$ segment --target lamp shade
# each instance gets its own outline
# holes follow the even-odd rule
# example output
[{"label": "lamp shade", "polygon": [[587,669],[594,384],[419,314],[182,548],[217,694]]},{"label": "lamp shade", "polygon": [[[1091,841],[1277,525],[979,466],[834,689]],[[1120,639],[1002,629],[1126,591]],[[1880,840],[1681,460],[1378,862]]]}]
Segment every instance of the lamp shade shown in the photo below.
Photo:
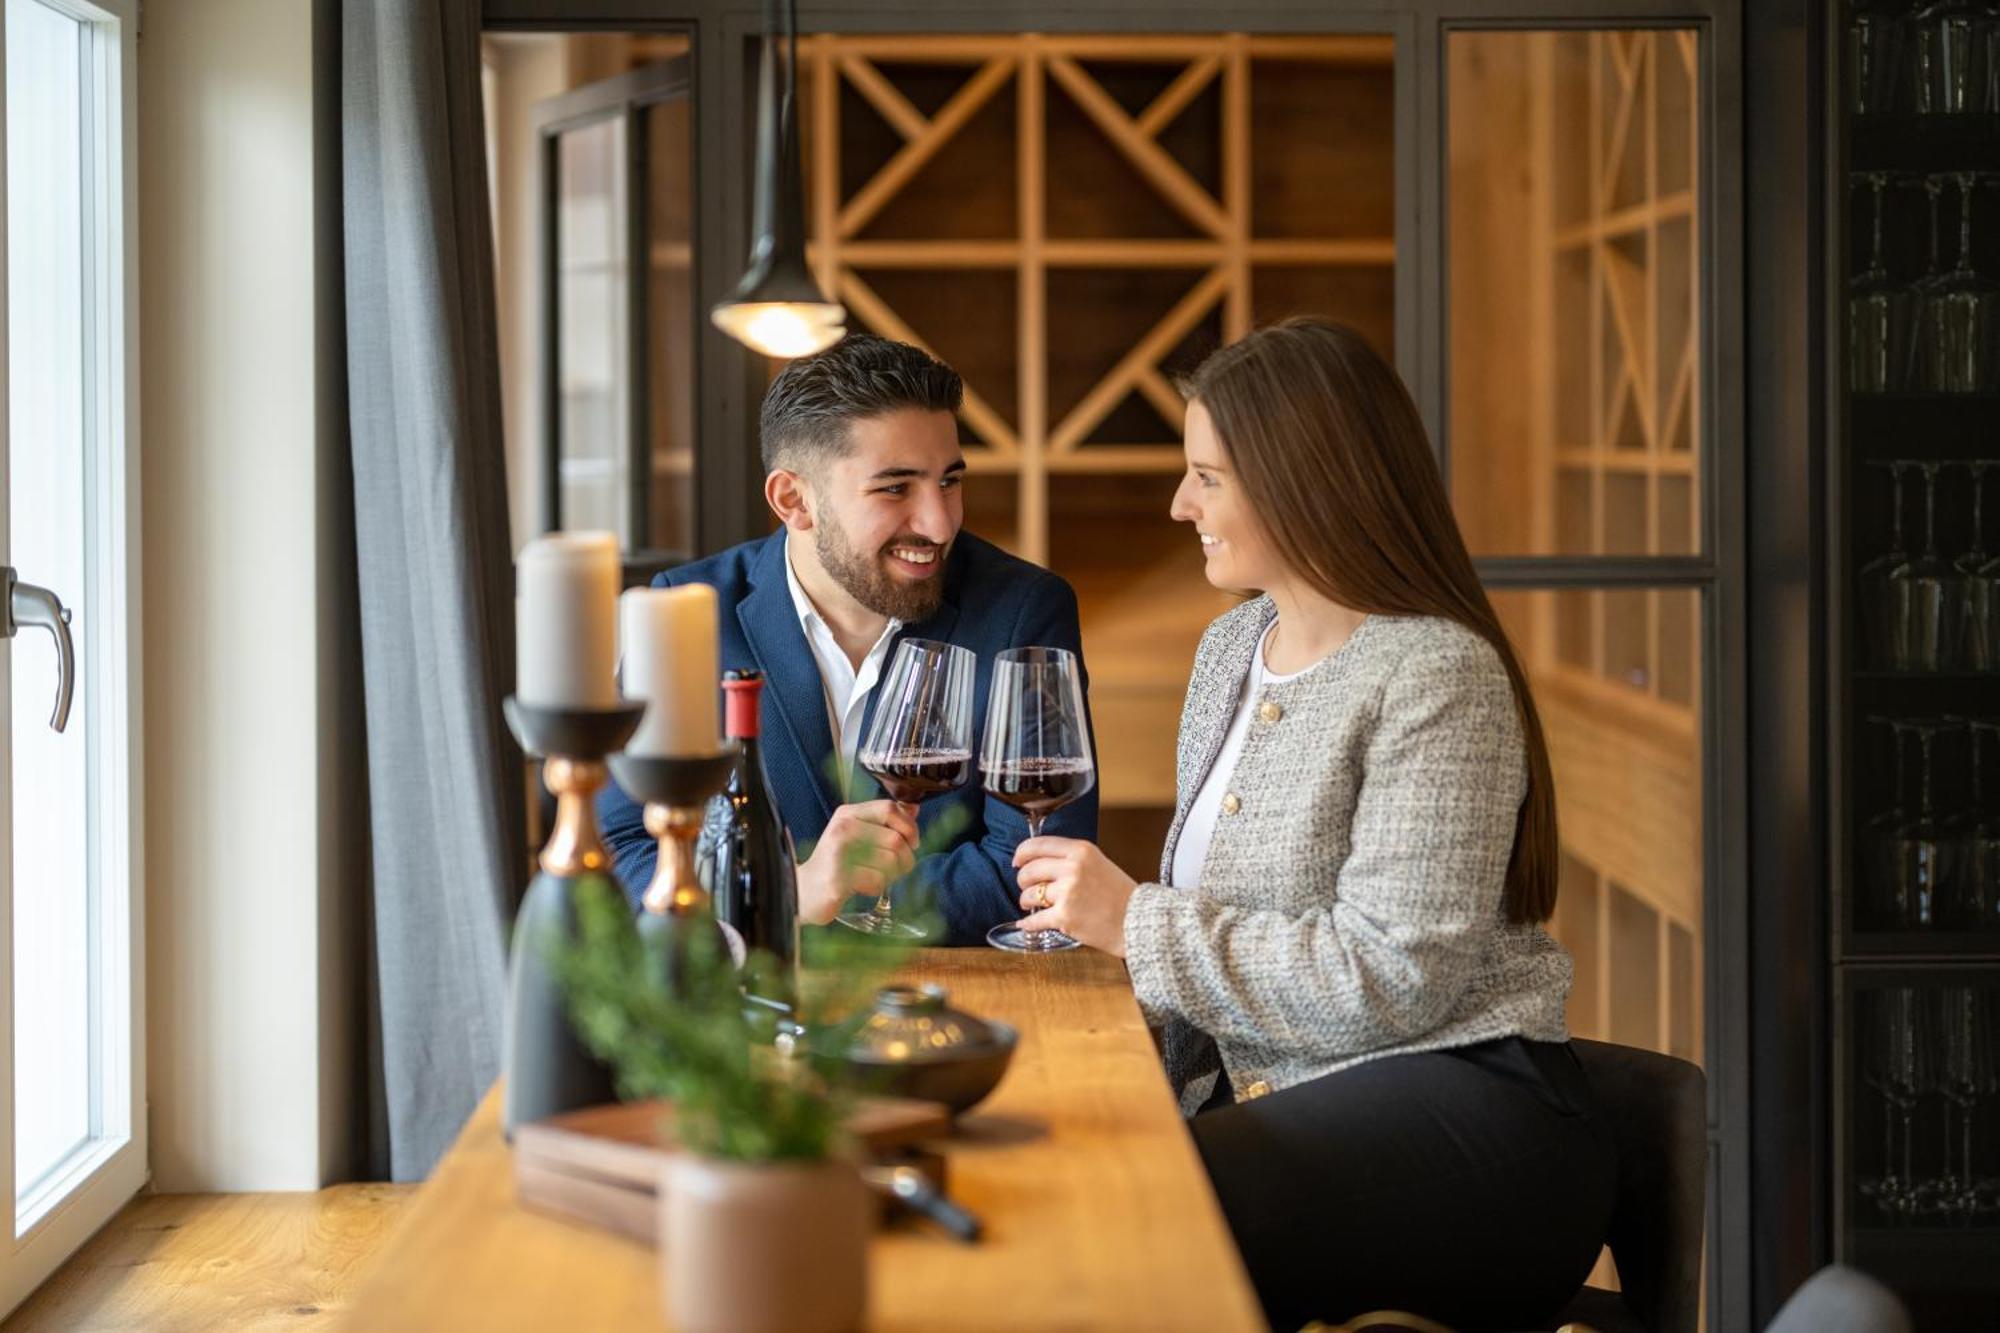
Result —
[{"label": "lamp shade", "polygon": [[[795,51],[790,48],[795,24],[789,10],[773,0],[766,7],[766,28],[760,59],[758,142],[753,217],[753,236],[748,269],[731,295],[711,310],[711,321],[726,333],[769,357],[794,358],[818,352],[838,341],[845,331],[845,309],[822,292],[807,266],[794,92]],[[787,50],[782,81],[779,71],[780,24]]]}]

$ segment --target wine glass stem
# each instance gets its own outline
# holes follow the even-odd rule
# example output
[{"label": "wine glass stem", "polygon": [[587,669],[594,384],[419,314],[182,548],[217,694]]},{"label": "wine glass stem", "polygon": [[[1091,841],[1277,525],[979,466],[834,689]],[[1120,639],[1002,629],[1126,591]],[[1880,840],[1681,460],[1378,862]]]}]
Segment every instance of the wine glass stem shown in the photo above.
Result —
[{"label": "wine glass stem", "polygon": [[1967,1100],[1960,1108],[1962,1154],[1961,1165],[1964,1197],[1970,1199],[1975,1186],[1976,1178],[1973,1165],[1973,1124],[1977,1101],[1976,1096]]},{"label": "wine glass stem", "polygon": [[1931,817],[1932,808],[1931,789],[1932,767],[1932,754],[1931,743],[1933,733],[1927,729],[1918,731],[1920,762],[1920,814],[1927,823]]},{"label": "wine glass stem", "polygon": [[1924,187],[1927,197],[1929,221],[1928,248],[1928,269],[1931,277],[1941,273],[1939,250],[1939,203],[1943,188],[1942,181],[1933,176],[1925,178]]},{"label": "wine glass stem", "polygon": [[1912,1135],[1911,1123],[1914,1100],[1906,1097],[1900,1105],[1903,1140],[1902,1179],[1907,1190],[1913,1180]]},{"label": "wine glass stem", "polygon": [[1984,528],[1983,509],[1983,495],[1986,466],[1983,462],[1969,465],[1968,469],[1972,482],[1972,498],[1971,513],[1972,535],[1970,553],[1983,561],[1985,550],[1983,543]]},{"label": "wine glass stem", "polygon": [[[1037,813],[1031,813],[1027,815],[1028,835],[1031,839],[1041,837],[1045,816]],[[1044,932],[1038,931],[1027,931],[1023,934],[1031,943],[1039,939]]]},{"label": "wine glass stem", "polygon": [[1923,469],[1925,484],[1925,559],[1936,559],[1935,523],[1935,481],[1938,469],[1936,464],[1924,464]]},{"label": "wine glass stem", "polygon": [[1961,201],[1960,252],[1956,271],[1969,274],[1972,270],[1971,254],[1972,236],[1972,196],[1974,184],[1970,174],[1960,174],[1956,179],[1960,189]]},{"label": "wine glass stem", "polygon": [[[892,910],[890,886],[885,883],[883,891],[876,899],[872,909],[872,915],[879,922],[889,922],[892,918]],[[896,802],[896,808],[910,817],[914,821],[916,817],[916,807],[905,802]]]}]

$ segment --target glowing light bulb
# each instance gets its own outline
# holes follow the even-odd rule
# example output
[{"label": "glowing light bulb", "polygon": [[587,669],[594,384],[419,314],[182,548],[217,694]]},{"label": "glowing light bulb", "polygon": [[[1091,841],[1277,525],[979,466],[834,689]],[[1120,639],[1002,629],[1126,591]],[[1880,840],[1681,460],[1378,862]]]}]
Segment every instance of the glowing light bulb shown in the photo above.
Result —
[{"label": "glowing light bulb", "polygon": [[716,306],[711,315],[717,327],[757,351],[773,358],[792,359],[822,351],[843,337],[845,310],[839,304],[799,302],[733,302]]}]

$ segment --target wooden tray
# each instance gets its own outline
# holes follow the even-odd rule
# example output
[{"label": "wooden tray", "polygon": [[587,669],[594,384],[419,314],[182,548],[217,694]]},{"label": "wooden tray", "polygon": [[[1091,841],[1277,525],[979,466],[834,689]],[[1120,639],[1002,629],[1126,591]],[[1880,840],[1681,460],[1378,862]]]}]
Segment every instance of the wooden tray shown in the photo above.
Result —
[{"label": "wooden tray", "polygon": [[[514,1135],[513,1152],[517,1197],[524,1206],[608,1229],[649,1245],[654,1243],[657,1222],[656,1183],[666,1151],[659,1140],[671,1117],[671,1107],[660,1100],[591,1107],[519,1126]],[[878,1159],[899,1157],[923,1142],[949,1134],[952,1120],[941,1103],[873,1097],[858,1103],[848,1122],[848,1132],[867,1154]],[[917,1163],[938,1176],[943,1159],[919,1153]]]}]

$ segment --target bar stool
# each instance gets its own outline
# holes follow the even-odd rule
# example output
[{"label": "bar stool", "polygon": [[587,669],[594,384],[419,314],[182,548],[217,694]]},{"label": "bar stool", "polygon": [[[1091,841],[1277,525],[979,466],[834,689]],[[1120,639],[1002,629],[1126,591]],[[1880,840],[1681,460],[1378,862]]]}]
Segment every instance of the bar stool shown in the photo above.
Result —
[{"label": "bar stool", "polygon": [[1621,1291],[1585,1287],[1555,1321],[1556,1327],[1574,1322],[1600,1333],[1695,1333],[1699,1316],[1707,1166],[1705,1074],[1697,1066],[1672,1056],[1621,1045],[1573,1038],[1571,1043],[1592,1086],[1600,1111],[1611,1125],[1616,1152],[1616,1199],[1606,1240],[1617,1266]]}]

